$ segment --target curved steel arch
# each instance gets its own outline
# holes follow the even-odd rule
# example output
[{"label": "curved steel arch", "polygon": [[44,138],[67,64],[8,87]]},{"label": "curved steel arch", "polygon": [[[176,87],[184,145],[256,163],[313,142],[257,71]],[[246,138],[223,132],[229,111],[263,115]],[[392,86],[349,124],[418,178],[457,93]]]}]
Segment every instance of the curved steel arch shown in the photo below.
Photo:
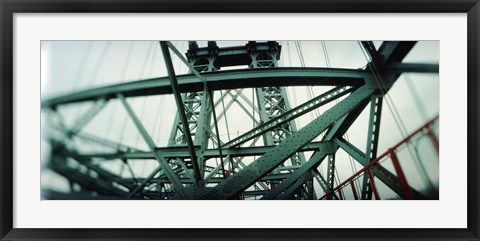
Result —
[{"label": "curved steel arch", "polygon": [[[210,90],[224,90],[273,86],[357,86],[363,84],[366,76],[371,76],[370,72],[365,70],[353,69],[313,68],[279,67],[278,68],[244,69],[202,73],[206,80]],[[151,95],[172,94],[172,90],[168,75],[164,77],[133,81],[127,83],[117,84],[90,89],[67,94],[42,101],[42,108],[50,107],[84,101],[90,101],[102,98],[108,99],[115,98],[117,94],[121,94],[126,97],[145,96]],[[197,92],[203,90],[203,82],[197,78],[194,74],[177,75],[180,92]]]}]

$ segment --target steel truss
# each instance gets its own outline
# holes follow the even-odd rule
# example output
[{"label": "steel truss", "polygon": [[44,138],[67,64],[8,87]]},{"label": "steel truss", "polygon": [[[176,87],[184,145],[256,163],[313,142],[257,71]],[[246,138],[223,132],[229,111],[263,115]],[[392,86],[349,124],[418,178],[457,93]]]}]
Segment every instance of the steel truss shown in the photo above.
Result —
[{"label": "steel truss", "polygon": [[[185,57],[170,42],[160,42],[168,73],[168,77],[143,80],[92,89],[44,100],[41,109],[50,116],[52,129],[48,138],[52,148],[48,167],[68,179],[73,186],[71,198],[82,199],[293,199],[318,199],[313,183],[318,183],[323,193],[330,193],[326,199],[344,199],[342,192],[332,192],[335,186],[336,152],[341,148],[362,166],[371,166],[371,172],[362,179],[358,199],[379,199],[373,180],[379,180],[402,198],[424,199],[429,197],[411,187],[405,193],[405,187],[399,177],[380,165],[370,163],[377,157],[383,98],[402,72],[438,72],[438,65],[414,64],[403,64],[402,60],[414,46],[415,42],[384,42],[377,51],[371,42],[361,42],[372,59],[365,69],[303,68],[287,68],[278,66],[281,50],[280,44],[274,41],[262,42],[251,41],[242,46],[220,48],[215,41],[209,41],[207,47],[199,48],[196,42],[191,41]],[[82,133],[82,129],[110,100],[119,100],[149,149],[141,150],[87,133]],[[178,108],[166,148],[157,146],[141,120],[127,100],[132,97],[163,94],[173,94]],[[233,105],[238,105],[253,121],[254,125],[251,130],[227,141],[219,135],[218,127],[220,119],[227,118],[227,110]],[[370,109],[366,149],[362,151],[344,138],[347,131],[367,105]],[[323,86],[334,88],[292,108],[287,95],[286,86]],[[97,103],[75,123],[74,129],[65,128],[57,108],[64,105],[71,105],[85,102]],[[301,129],[296,127],[295,119],[336,100],[339,101]],[[147,177],[136,177],[129,163],[155,159],[158,164]],[[125,178],[112,173],[97,163],[121,159],[133,177]],[[110,148],[111,152],[88,152],[76,150],[70,143],[77,138]],[[191,70],[188,75],[176,75],[172,62],[171,51]],[[66,194],[48,192],[47,198],[69,198]],[[327,161],[327,173],[324,177],[318,168],[323,161]],[[223,71],[223,67],[246,65],[246,69]],[[245,88],[254,90],[255,100],[248,98],[244,93]]]}]

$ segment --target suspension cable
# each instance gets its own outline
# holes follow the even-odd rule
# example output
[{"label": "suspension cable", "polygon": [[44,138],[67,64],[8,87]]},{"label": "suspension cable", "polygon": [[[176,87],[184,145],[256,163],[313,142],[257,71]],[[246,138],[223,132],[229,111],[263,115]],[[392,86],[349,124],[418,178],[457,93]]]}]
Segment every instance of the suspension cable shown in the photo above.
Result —
[{"label": "suspension cable", "polygon": [[[160,119],[160,121],[158,121],[159,113],[163,113],[164,103],[164,97],[162,94],[160,97],[160,105],[158,109],[157,110],[155,117],[153,131],[152,130],[153,135],[157,135],[157,139],[160,144],[161,138],[160,140],[161,135],[159,134],[156,134],[157,125],[160,125],[162,119]],[[160,133],[160,131],[158,132]]]},{"label": "suspension cable", "polygon": [[404,73],[403,76],[410,91],[415,102],[416,107],[417,107],[419,112],[422,116],[422,117],[425,122],[428,121],[427,113],[424,105],[422,101],[420,101],[420,97],[417,91],[416,90],[415,86],[414,86],[409,74],[408,73]]},{"label": "suspension cable", "polygon": [[229,141],[231,140],[229,129],[229,127],[227,119],[226,111],[227,111],[225,107],[224,100],[224,98],[222,98],[223,94],[223,92],[224,91],[220,90],[220,95],[223,111],[225,114],[225,123],[227,132],[227,136]]},{"label": "suspension cable", "polygon": [[80,81],[82,76],[83,76],[85,71],[87,60],[90,58],[91,54],[95,41],[88,41],[87,49],[82,57],[80,65],[74,78],[75,78],[74,82],[73,83],[73,89],[75,89]]},{"label": "suspension cable", "polygon": [[[294,41],[297,52],[301,65],[301,67],[306,67],[304,58],[303,54],[303,50],[300,41]],[[314,92],[313,94],[312,86],[307,86],[306,90],[307,98],[310,99],[314,98]],[[314,111],[309,113],[311,121],[313,121],[314,118],[314,114],[316,114],[315,118],[319,116],[318,110],[316,108]]]},{"label": "suspension cable", "polygon": [[[163,113],[163,111],[165,99],[164,95],[160,95],[160,104],[159,102],[160,107],[157,110],[152,133],[155,135],[157,125],[161,126],[161,125],[162,119],[159,120],[161,121],[158,121],[159,113]],[[157,47],[154,47],[152,57],[152,62],[149,74],[148,76],[151,77],[153,77],[153,67],[156,59],[155,56],[157,49],[158,45],[157,46],[153,40],[152,43],[153,45]],[[159,143],[161,140],[160,130],[157,135],[157,139]]]},{"label": "suspension cable", "polygon": [[157,49],[159,49],[158,45],[156,45],[154,41],[151,42],[155,45],[153,46],[158,46],[153,48],[152,59],[152,63],[151,61],[149,76],[150,78],[153,77],[153,72],[156,60],[155,55],[157,51]]},{"label": "suspension cable", "polygon": [[111,41],[108,41],[106,44],[106,45],[103,52],[102,52],[99,63],[96,65],[95,69],[94,69],[89,82],[87,85],[87,87],[91,87],[94,83],[96,79],[97,76],[98,78],[98,73],[100,69],[103,64],[108,51],[109,50],[111,45]]},{"label": "suspension cable", "polygon": [[147,55],[141,69],[139,74],[140,78],[144,76],[144,74],[148,61],[150,58],[154,58],[153,53],[154,55],[154,51],[152,51],[152,49],[155,45],[154,42],[151,42],[149,47],[147,51]]},{"label": "suspension cable", "polygon": [[129,65],[131,57],[132,50],[135,43],[135,41],[131,41],[128,50],[127,55],[125,61],[124,68],[122,69],[121,78],[121,82],[124,82],[126,78],[127,69]]},{"label": "suspension cable", "polygon": [[331,68],[331,65],[327,49],[325,41],[321,41],[323,53],[324,53],[325,63],[326,61],[326,66],[329,68]]},{"label": "suspension cable", "polygon": [[[285,42],[287,43],[288,61],[289,67],[292,67],[293,65],[292,61],[292,57],[290,49],[290,43],[289,41]],[[293,93],[293,102],[294,106],[297,106],[297,102],[296,91],[295,87],[291,87],[293,88],[291,89]]]}]

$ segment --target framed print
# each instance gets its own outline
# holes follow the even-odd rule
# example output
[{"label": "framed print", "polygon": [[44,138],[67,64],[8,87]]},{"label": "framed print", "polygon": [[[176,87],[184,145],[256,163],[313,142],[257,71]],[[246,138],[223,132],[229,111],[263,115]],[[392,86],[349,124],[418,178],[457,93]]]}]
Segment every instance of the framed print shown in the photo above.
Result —
[{"label": "framed print", "polygon": [[158,0],[145,2],[115,1],[2,1],[1,128],[1,240],[139,240],[369,240],[373,239],[422,240],[478,240],[478,91],[478,1],[450,1],[372,2],[366,1],[314,2],[264,1],[255,2],[185,1],[176,3]]}]

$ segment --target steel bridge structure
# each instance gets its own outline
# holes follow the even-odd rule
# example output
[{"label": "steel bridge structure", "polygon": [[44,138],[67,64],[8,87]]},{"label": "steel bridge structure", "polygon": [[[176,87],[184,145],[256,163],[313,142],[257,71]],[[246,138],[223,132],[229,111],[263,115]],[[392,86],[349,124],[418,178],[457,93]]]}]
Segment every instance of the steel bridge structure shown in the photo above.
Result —
[{"label": "steel bridge structure", "polygon": [[[423,133],[428,136],[438,155],[439,147],[438,137],[432,126],[439,123],[435,117],[382,154],[378,149],[380,125],[385,96],[402,73],[439,73],[439,64],[407,63],[401,62],[415,45],[414,41],[384,41],[378,49],[369,41],[362,41],[361,46],[370,60],[364,68],[356,69],[297,67],[280,67],[279,62],[282,46],[276,41],[250,41],[241,46],[219,47],[215,41],[209,41],[207,46],[201,47],[194,41],[189,41],[187,53],[181,53],[171,42],[159,40],[168,76],[127,82],[83,90],[42,100],[42,111],[50,117],[48,123],[52,130],[45,136],[51,148],[46,167],[67,179],[72,186],[79,186],[68,193],[42,190],[43,197],[49,199],[158,199],[187,200],[300,199],[304,200],[349,199],[382,199],[382,194],[377,187],[380,182],[402,199],[438,199],[438,191],[428,192],[416,189],[409,184],[396,151],[410,140]],[[110,101],[120,102],[148,149],[144,150],[81,131]],[[177,110],[166,147],[158,145],[135,108],[128,102],[131,97],[174,95]],[[250,130],[227,140],[220,135],[219,123],[227,117],[227,109],[238,104],[254,124]],[[292,105],[288,97],[286,88],[295,86],[326,86],[332,88],[296,106]],[[355,146],[346,137],[346,133],[364,110],[369,112],[366,147]],[[335,163],[341,149],[363,168],[346,180],[335,181],[338,170]],[[81,115],[72,128],[63,124],[58,108],[91,102],[91,108]],[[158,164],[145,176],[139,176],[128,164],[154,159]],[[120,175],[98,164],[120,159],[129,174]],[[320,113],[309,123],[302,127],[297,126],[296,119],[327,105],[332,106]],[[103,147],[102,151],[83,151],[73,143],[77,138]],[[172,57],[180,59],[189,70],[188,74],[176,74]],[[252,89],[255,94],[251,99],[244,94],[244,89]],[[380,161],[391,161],[394,169],[384,167]],[[327,166],[326,173],[318,170],[322,163]],[[243,66],[246,68],[228,69],[233,66]]]}]

